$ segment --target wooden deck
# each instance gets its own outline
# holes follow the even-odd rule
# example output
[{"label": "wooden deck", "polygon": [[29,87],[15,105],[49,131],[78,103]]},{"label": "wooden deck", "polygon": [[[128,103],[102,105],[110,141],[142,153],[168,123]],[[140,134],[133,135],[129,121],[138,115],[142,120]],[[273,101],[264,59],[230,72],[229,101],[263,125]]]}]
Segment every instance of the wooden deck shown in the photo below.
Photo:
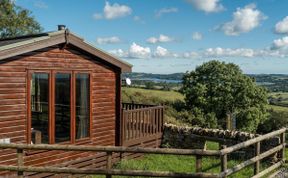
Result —
[{"label": "wooden deck", "polygon": [[121,138],[122,142],[122,146],[142,146],[145,142],[154,141],[156,145],[154,147],[160,146],[163,128],[164,110],[164,106],[146,105],[140,104],[136,104],[122,103],[122,119],[121,128],[122,132]]}]

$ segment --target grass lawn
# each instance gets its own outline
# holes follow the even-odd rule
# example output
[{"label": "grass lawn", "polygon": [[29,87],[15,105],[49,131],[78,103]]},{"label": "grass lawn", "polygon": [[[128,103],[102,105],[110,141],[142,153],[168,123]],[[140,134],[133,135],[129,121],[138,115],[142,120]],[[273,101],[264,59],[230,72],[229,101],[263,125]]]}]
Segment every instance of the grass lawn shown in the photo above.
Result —
[{"label": "grass lawn", "polygon": [[135,96],[136,97],[132,99],[138,98],[144,102],[148,100],[152,100],[152,102],[157,98],[161,102],[172,102],[178,100],[183,100],[184,98],[184,96],[180,93],[175,91],[171,91],[153,90],[137,88],[134,88],[122,87],[122,99],[125,101],[129,100],[131,96]]},{"label": "grass lawn", "polygon": [[[117,169],[143,170],[158,171],[183,172],[191,172],[191,173],[195,172],[195,156],[185,156],[163,155],[145,155],[143,158],[131,160],[123,160],[119,163],[113,166]],[[202,161],[202,166],[203,172],[216,173],[220,173],[220,159],[211,157],[204,157]],[[230,177],[245,178],[253,176],[253,164],[252,166],[247,167],[239,172],[230,176]],[[208,142],[207,149],[218,149],[218,143]],[[228,168],[230,168],[242,162],[241,161],[229,160],[228,163]],[[103,178],[106,176],[94,176],[94,178]],[[126,176],[112,176],[115,177],[122,178]],[[264,170],[263,164],[261,164],[261,170]],[[288,156],[288,152],[286,152],[287,157]]]}]

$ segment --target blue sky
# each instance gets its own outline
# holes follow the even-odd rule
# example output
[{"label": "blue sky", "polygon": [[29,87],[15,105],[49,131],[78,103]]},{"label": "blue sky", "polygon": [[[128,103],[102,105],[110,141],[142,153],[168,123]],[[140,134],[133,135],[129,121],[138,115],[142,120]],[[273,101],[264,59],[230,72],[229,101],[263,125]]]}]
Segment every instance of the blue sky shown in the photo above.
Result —
[{"label": "blue sky", "polygon": [[56,30],[58,24],[65,24],[69,29],[97,47],[106,51],[134,65],[133,72],[162,73],[170,73],[191,71],[204,62],[214,59],[237,63],[245,73],[283,73],[288,74],[288,1],[280,0],[257,0],[253,1],[243,0],[106,0],[87,0],[83,1],[77,0],[62,1],[52,0],[16,0],[16,4],[32,11],[32,15],[39,21],[46,31]]}]

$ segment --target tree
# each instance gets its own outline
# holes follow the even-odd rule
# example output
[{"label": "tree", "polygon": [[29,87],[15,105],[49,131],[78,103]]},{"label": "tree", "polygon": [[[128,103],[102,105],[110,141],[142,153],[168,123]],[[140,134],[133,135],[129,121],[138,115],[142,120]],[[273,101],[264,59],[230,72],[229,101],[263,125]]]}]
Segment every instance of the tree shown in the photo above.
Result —
[{"label": "tree", "polygon": [[215,60],[203,64],[190,73],[188,71],[183,77],[183,86],[181,91],[184,95],[187,109],[198,115],[203,115],[204,119],[210,118],[214,115],[217,119],[217,123],[223,128],[227,115],[232,116],[236,116],[237,129],[254,132],[259,124],[265,121],[268,117],[268,113],[266,108],[268,103],[267,96],[267,91],[262,87],[257,85],[253,79],[243,74],[240,68],[235,64],[216,61]]},{"label": "tree", "polygon": [[0,37],[2,38],[13,37],[23,35],[38,33],[42,31],[42,29],[39,23],[31,16],[31,12],[28,10],[16,5],[15,4],[12,0],[0,0]]}]

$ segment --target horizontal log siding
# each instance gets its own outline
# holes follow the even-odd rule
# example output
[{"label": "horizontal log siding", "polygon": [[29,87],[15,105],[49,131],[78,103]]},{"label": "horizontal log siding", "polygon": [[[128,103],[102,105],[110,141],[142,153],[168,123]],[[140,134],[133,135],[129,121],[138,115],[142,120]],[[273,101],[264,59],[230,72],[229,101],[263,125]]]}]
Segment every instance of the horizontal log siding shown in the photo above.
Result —
[{"label": "horizontal log siding", "polygon": [[[91,139],[82,140],[75,144],[98,145],[106,146],[111,145],[115,145],[115,135],[116,87],[116,74],[114,70],[100,62],[93,61],[90,57],[85,55],[79,51],[70,46],[65,49],[61,50],[57,47],[48,48],[26,54],[7,60],[0,64],[0,138],[11,138],[11,143],[26,143],[27,137],[26,122],[27,124],[26,91],[26,83],[27,69],[35,69],[76,70],[87,70],[92,71],[92,81],[91,85],[92,91],[92,128]],[[87,153],[55,151],[31,152],[26,152],[25,161],[25,165],[43,166],[44,165],[57,165],[80,158],[89,157],[93,157],[84,163],[80,163],[74,162],[74,166],[89,166],[96,157],[101,158],[98,162],[104,165],[102,158],[103,157]],[[15,150],[0,150],[0,164],[7,165],[16,165],[16,154]],[[8,172],[0,172],[0,177],[7,173]]]}]

